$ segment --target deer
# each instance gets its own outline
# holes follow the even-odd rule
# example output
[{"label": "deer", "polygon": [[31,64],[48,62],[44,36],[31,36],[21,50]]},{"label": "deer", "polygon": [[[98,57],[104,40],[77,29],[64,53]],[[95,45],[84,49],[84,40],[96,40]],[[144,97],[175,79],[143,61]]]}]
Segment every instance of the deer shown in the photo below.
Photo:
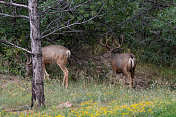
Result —
[{"label": "deer", "polygon": [[[47,72],[45,68],[46,64],[55,63],[57,63],[63,72],[64,73],[63,84],[62,82],[63,87],[65,84],[67,89],[68,87],[68,82],[69,72],[67,68],[66,67],[67,62],[69,57],[70,57],[71,53],[71,51],[65,47],[60,45],[48,45],[50,46],[46,46],[41,48],[42,50],[42,60],[43,64],[44,78],[46,77],[49,78],[49,74]],[[31,75],[32,67],[32,62],[31,58],[27,57],[26,68],[26,72],[25,77],[29,76],[30,73]]]},{"label": "deer", "polygon": [[124,35],[121,34],[121,44],[116,42],[117,46],[118,47],[114,48],[114,44],[110,46],[109,44],[108,46],[108,41],[112,38],[113,34],[108,38],[108,33],[106,33],[106,40],[104,44],[101,38],[100,43],[100,45],[107,48],[108,50],[104,55],[104,57],[110,57],[111,66],[113,71],[113,83],[115,86],[115,78],[118,72],[119,73],[123,73],[123,74],[127,79],[128,77],[129,83],[130,88],[134,87],[133,83],[135,71],[136,63],[136,58],[134,54],[132,53],[120,53],[118,52],[121,48],[123,44],[124,39]]}]

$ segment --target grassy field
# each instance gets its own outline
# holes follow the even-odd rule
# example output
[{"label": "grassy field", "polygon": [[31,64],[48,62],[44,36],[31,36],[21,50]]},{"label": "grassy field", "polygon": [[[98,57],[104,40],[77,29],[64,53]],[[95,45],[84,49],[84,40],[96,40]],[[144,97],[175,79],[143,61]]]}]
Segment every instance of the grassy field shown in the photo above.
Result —
[{"label": "grassy field", "polygon": [[[45,101],[46,107],[38,110],[35,106],[33,110],[30,110],[31,92],[31,81],[24,80],[20,77],[4,75],[0,75],[0,117],[6,117],[10,116],[15,117],[21,116],[19,117],[49,117],[47,116],[56,117],[78,117],[82,116],[91,117],[119,117],[169,117],[176,117],[176,91],[170,91],[169,84],[163,77],[171,78],[175,77],[176,72],[172,69],[157,68],[156,66],[147,65],[145,66],[139,65],[137,69],[137,75],[144,79],[149,78],[154,79],[148,88],[136,90],[134,89],[129,89],[127,86],[120,82],[119,81],[115,87],[108,83],[104,82],[100,83],[94,82],[88,82],[84,80],[81,80],[77,82],[69,82],[69,89],[64,89],[61,85],[61,81],[56,79],[50,80],[45,81]],[[59,104],[67,102],[72,103],[72,106],[67,108]],[[141,77],[141,73],[144,73]],[[155,69],[155,72],[152,70]]]}]

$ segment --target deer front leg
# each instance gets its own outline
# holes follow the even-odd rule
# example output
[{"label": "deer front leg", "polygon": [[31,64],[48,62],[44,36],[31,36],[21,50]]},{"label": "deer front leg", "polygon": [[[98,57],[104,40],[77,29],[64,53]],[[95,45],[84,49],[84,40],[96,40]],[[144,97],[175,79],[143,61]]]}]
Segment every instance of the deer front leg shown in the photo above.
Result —
[{"label": "deer front leg", "polygon": [[117,73],[116,75],[117,71],[116,67],[113,67],[113,85],[115,86],[116,77]]},{"label": "deer front leg", "polygon": [[43,64],[44,77],[44,79],[49,79],[49,74],[47,72],[45,68],[45,64]]},{"label": "deer front leg", "polygon": [[[48,79],[49,79],[49,75],[46,70],[45,68],[45,71],[44,76]],[[46,74],[46,75],[45,76],[45,74]]]}]

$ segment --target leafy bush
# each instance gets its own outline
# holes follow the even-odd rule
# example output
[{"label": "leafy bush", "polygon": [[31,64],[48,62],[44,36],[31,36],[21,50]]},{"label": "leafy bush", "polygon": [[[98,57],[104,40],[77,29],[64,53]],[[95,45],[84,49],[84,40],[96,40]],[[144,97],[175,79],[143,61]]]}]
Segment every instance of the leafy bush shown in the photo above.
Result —
[{"label": "leafy bush", "polygon": [[176,8],[174,7],[169,7],[162,10],[155,11],[152,15],[151,13],[150,16],[145,16],[141,18],[143,20],[137,20],[140,21],[136,24],[134,24],[135,28],[134,26],[135,33],[133,38],[132,35],[128,41],[129,44],[130,42],[130,47],[134,49],[135,47],[136,52],[141,60],[143,61],[147,61],[158,65],[176,66],[176,35],[175,31],[176,25],[176,20],[175,16],[176,12]]}]

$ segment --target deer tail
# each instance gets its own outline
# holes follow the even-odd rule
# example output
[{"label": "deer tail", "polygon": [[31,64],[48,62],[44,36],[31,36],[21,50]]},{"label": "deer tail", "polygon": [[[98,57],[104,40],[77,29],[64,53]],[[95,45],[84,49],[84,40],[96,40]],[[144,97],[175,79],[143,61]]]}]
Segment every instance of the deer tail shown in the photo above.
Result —
[{"label": "deer tail", "polygon": [[131,68],[134,68],[135,64],[134,61],[135,63],[135,58],[131,57],[129,60],[129,61],[131,64]]},{"label": "deer tail", "polygon": [[69,58],[71,55],[71,51],[69,50],[67,50],[66,53],[67,58]]}]

